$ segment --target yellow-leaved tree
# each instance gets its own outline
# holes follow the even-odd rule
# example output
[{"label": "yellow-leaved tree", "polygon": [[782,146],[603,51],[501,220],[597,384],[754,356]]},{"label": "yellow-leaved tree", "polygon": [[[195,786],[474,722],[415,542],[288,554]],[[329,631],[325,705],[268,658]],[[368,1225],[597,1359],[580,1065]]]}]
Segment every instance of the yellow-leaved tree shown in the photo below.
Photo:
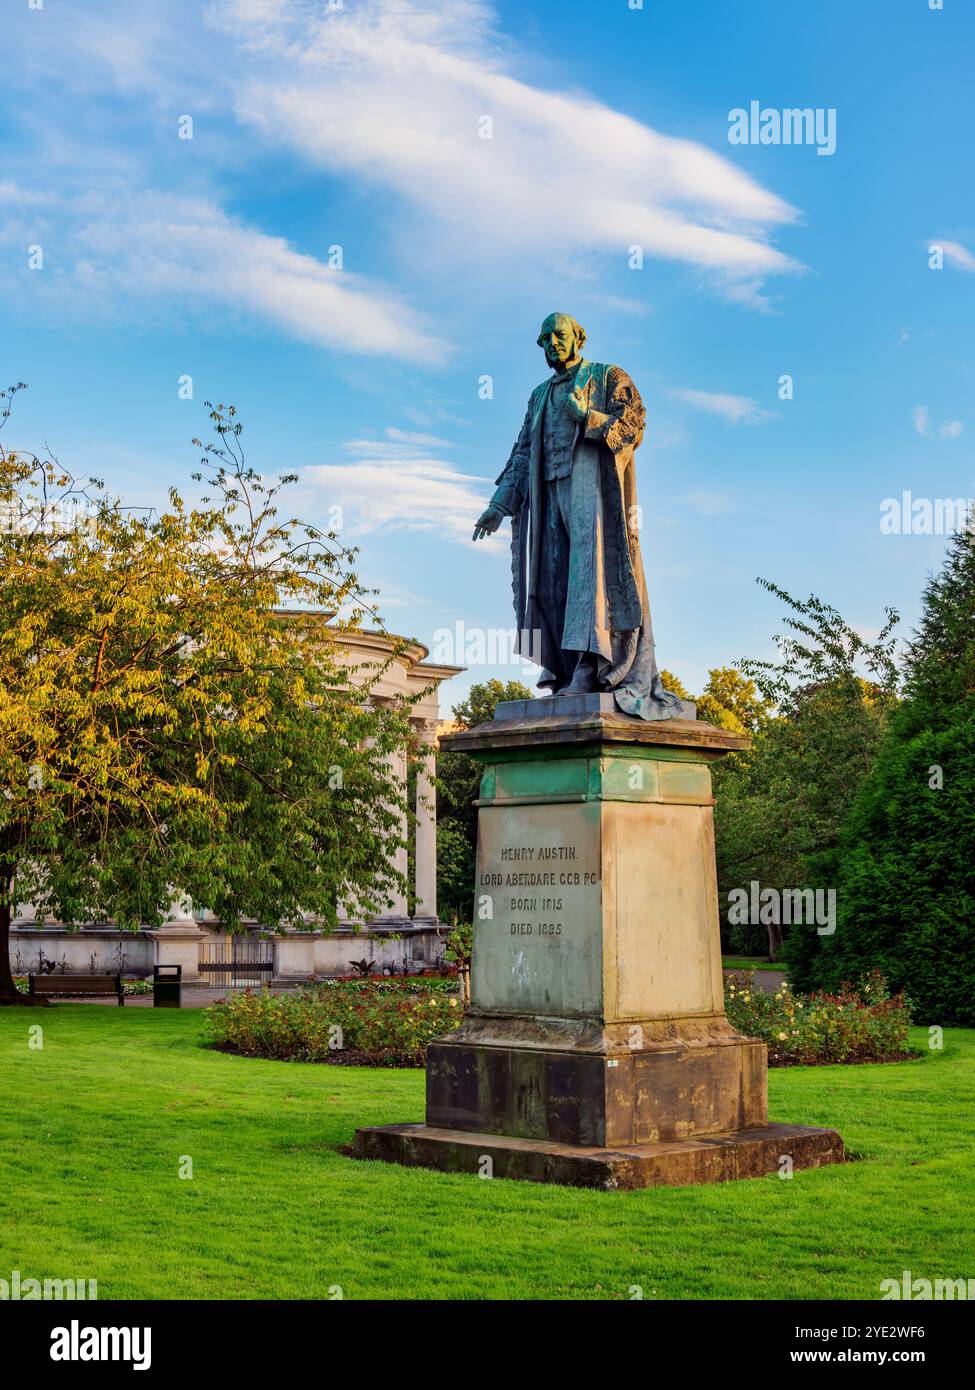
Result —
[{"label": "yellow-leaved tree", "polygon": [[[192,505],[173,488],[163,510],[132,510],[91,479],[79,482],[53,458],[0,448],[0,1003],[24,1003],[9,969],[9,932],[14,902],[26,901],[66,925],[110,919],[122,926],[159,925],[178,895],[214,912],[226,930],[249,918],[271,927],[301,924],[305,912],[334,925],[338,899],[356,916],[378,915],[402,882],[392,864],[404,833],[405,795],[389,767],[410,741],[408,701],[370,701],[370,683],[344,669],[336,633],[361,624],[368,599],[337,536],[280,513],[281,495],[295,477],[268,484],[246,464],[235,410],[209,406],[217,441],[204,447]],[[0,395],[3,422],[19,386]]]}]

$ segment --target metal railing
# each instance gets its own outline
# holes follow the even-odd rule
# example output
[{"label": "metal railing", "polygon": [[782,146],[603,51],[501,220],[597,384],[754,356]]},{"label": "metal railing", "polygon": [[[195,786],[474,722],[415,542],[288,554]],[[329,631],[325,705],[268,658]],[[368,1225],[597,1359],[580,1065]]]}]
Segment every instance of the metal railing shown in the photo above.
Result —
[{"label": "metal railing", "polygon": [[216,988],[244,988],[258,986],[268,981],[274,970],[272,942],[244,936],[230,936],[226,940],[209,942],[203,946],[199,966],[200,974]]}]

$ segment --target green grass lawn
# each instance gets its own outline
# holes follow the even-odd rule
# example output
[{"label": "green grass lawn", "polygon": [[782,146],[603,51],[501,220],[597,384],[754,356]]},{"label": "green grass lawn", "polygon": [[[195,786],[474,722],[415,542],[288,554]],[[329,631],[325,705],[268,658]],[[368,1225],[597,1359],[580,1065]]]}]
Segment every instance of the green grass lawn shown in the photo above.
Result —
[{"label": "green grass lawn", "polygon": [[779,971],[785,972],[787,968],[783,963],[773,963],[762,957],[722,956],[722,965],[724,969],[745,970],[753,969]]},{"label": "green grass lawn", "polygon": [[[337,1284],[346,1298],[627,1298],[634,1284],[649,1298],[877,1298],[880,1281],[909,1269],[918,1277],[975,1275],[972,1097],[975,1092],[975,1030],[948,1030],[943,1053],[905,1064],[778,1070],[769,1075],[772,1120],[837,1127],[861,1160],[841,1167],[718,1186],[611,1194],[406,1169],[352,1160],[336,1152],[358,1125],[423,1119],[423,1073],[246,1060],[203,1049],[201,1013],[62,1004],[47,1010],[0,1009],[0,1276],[97,1278],[100,1298],[323,1298]],[[44,1050],[28,1050],[28,1028],[43,1026]],[[177,1177],[184,1154],[193,1161],[193,1180]],[[926,1047],[927,1031],[915,1030],[914,1045]]]}]

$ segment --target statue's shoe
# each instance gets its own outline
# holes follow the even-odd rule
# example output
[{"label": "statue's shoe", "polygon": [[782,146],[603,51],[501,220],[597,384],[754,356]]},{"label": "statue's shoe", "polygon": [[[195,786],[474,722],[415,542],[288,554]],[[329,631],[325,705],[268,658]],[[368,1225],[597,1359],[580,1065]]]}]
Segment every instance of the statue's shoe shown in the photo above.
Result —
[{"label": "statue's shoe", "polygon": [[577,670],[569,684],[556,693],[561,696],[569,696],[589,694],[597,691],[597,684],[595,672],[587,668],[581,672]]}]

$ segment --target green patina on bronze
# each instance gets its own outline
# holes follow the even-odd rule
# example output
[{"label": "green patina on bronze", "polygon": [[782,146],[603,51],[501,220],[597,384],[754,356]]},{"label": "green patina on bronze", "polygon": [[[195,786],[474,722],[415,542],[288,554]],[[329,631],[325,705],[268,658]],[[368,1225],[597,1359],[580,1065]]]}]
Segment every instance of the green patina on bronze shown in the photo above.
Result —
[{"label": "green patina on bronze", "polygon": [[635,454],[645,433],[646,411],[637,387],[625,371],[611,363],[589,361],[582,355],[587,333],[573,316],[554,312],[543,321],[537,340],[553,373],[532,391],[519,435],[500,475],[491,502],[474,525],[474,541],[494,534],[505,519],[511,519],[513,593],[519,652],[542,668],[538,684],[556,694],[577,695],[596,691],[611,692],[619,709],[646,722],[680,717],[681,700],[663,687],[657,664],[638,529]]},{"label": "green patina on bronze", "polygon": [[[545,746],[499,749],[463,750],[476,761],[498,765],[502,763],[556,761],[572,758],[591,758],[596,757],[617,758],[631,761],[635,757],[649,757],[656,761],[709,762],[719,755],[706,750],[675,748],[657,745],[646,748],[619,746],[594,741],[590,744],[574,745],[556,744]],[[441,741],[441,747],[454,747],[448,740],[454,740],[455,735],[446,735]]]},{"label": "green patina on bronze", "polygon": [[628,751],[600,749],[574,751],[570,756],[507,759],[490,764],[481,780],[479,806],[534,802],[587,801],[670,802],[685,804],[709,804],[713,801],[709,767],[699,758],[676,759],[669,750],[632,748]]}]

